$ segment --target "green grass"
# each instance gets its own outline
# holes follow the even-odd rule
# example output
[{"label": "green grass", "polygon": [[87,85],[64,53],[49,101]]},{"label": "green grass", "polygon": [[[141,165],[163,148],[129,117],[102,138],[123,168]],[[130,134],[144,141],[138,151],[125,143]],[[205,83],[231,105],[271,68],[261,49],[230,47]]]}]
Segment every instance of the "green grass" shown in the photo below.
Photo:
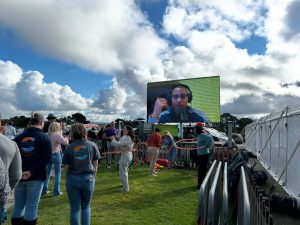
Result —
[{"label": "green grass", "polygon": [[[196,176],[197,174],[197,169],[175,169],[170,171],[162,169],[156,178],[148,176],[148,165],[136,166],[129,171],[129,175],[130,193],[123,193],[118,191],[121,187],[118,175],[118,169],[114,166],[110,169],[105,168],[105,163],[101,162],[99,170],[96,178],[95,189],[91,207],[91,224],[98,225],[98,224],[105,225],[141,225],[154,225],[158,224],[167,225],[183,225],[196,224],[197,218],[197,212],[198,192],[196,188],[197,180]],[[64,195],[57,197],[52,197],[51,195],[43,196],[40,203],[39,210],[38,224],[43,225],[64,225],[69,224],[69,204],[65,188],[64,179],[62,179],[62,189]],[[50,187],[53,187],[51,180]]]}]

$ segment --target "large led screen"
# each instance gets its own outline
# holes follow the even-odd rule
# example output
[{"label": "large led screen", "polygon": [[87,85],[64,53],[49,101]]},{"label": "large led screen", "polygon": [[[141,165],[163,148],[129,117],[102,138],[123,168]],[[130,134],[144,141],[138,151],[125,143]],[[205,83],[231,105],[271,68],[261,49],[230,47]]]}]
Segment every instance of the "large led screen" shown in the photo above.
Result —
[{"label": "large led screen", "polygon": [[147,84],[147,118],[149,123],[185,123],[200,122],[207,123],[220,121],[220,76],[214,76],[212,77],[205,77],[189,79],[177,80],[158,82],[152,82]]}]

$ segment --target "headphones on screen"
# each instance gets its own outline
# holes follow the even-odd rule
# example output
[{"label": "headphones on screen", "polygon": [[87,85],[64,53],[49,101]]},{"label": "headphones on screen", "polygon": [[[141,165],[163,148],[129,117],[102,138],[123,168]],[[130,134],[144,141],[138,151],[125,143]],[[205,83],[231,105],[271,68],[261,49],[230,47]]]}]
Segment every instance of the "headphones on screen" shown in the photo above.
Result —
[{"label": "headphones on screen", "polygon": [[191,103],[193,97],[192,92],[189,86],[185,84],[177,84],[173,86],[172,87],[170,94],[169,92],[168,99],[168,105],[171,106],[172,104],[172,94],[174,89],[178,87],[183,88],[185,88],[187,90],[188,102],[189,103]]}]

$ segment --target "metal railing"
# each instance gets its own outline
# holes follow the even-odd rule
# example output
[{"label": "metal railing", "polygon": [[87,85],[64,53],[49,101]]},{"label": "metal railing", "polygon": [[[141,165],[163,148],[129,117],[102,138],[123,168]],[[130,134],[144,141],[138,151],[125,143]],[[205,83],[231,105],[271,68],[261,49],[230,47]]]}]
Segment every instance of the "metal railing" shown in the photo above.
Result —
[{"label": "metal railing", "polygon": [[212,179],[214,175],[215,174],[217,161],[215,160],[211,166],[207,174],[206,175],[205,179],[204,179],[199,191],[198,206],[198,224],[205,225],[207,225],[208,213],[208,209],[209,191],[211,187]]},{"label": "metal railing", "polygon": [[[196,168],[197,154],[197,143],[195,142],[182,142],[177,144],[178,147],[175,158],[175,163],[178,165],[185,165],[191,167]],[[214,149],[212,150],[210,160],[212,161],[215,159],[219,161],[224,161],[228,162],[231,160],[234,153],[234,150],[230,148],[221,146],[220,145],[216,145]],[[134,161],[136,161],[140,163],[143,162],[147,162],[148,160],[148,153],[147,142],[137,142],[134,147],[136,150],[133,155]],[[159,153],[159,158],[167,158],[168,154],[168,152],[163,149],[161,149]]]},{"label": "metal railing", "polygon": [[227,171],[227,164],[225,161],[224,166],[223,173],[221,172],[222,164],[223,164],[220,160],[219,162],[215,160],[209,170],[201,186],[199,191],[198,206],[198,224],[205,225],[228,225],[228,200]]},{"label": "metal railing", "polygon": [[222,214],[221,225],[227,225],[228,223],[228,190],[227,173],[227,162],[224,163],[223,180],[223,193],[222,210]]},{"label": "metal railing", "polygon": [[243,165],[241,168],[240,178],[239,189],[238,207],[237,224],[240,225],[250,225],[250,204],[248,191],[246,179]]},{"label": "metal railing", "polygon": [[268,196],[266,196],[266,191],[262,189],[262,187],[257,185],[251,173],[251,169],[248,169],[247,172],[248,176],[246,176],[248,187],[250,203],[250,224],[261,225],[272,225],[273,223],[273,218],[270,212],[270,200]]},{"label": "metal railing", "polygon": [[298,170],[298,164],[300,160],[300,142],[299,138],[300,126],[300,104],[296,105],[293,105],[286,107],[280,111],[268,115],[253,123],[248,125],[245,130],[246,149],[256,154],[261,163],[269,172],[278,183],[283,186],[288,193],[294,196],[300,197],[300,190],[299,192],[300,180],[297,172]]},{"label": "metal railing", "polygon": [[222,162],[219,161],[218,166],[216,170],[212,184],[210,190],[209,194],[208,209],[208,224],[211,225],[218,225],[219,223],[221,209],[220,206],[220,202],[222,201],[221,188],[222,188],[221,181],[221,176],[220,172],[221,170],[221,166]]}]

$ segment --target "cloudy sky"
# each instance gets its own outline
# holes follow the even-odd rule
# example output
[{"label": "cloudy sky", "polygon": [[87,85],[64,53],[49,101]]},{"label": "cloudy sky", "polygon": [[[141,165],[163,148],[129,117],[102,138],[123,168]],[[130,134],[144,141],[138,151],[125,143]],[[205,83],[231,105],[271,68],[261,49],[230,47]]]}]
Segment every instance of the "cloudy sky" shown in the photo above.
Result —
[{"label": "cloudy sky", "polygon": [[300,9],[300,0],[157,0],[73,0],[9,0],[0,2],[0,110],[3,118],[24,114],[28,116],[31,111],[53,112],[59,116],[68,115],[75,112],[81,112],[92,121],[108,121],[119,117],[132,119],[146,116],[146,83],[150,82],[220,75],[221,79],[221,111],[231,113],[237,116],[251,115],[255,116],[273,112],[286,106],[300,102]]}]

